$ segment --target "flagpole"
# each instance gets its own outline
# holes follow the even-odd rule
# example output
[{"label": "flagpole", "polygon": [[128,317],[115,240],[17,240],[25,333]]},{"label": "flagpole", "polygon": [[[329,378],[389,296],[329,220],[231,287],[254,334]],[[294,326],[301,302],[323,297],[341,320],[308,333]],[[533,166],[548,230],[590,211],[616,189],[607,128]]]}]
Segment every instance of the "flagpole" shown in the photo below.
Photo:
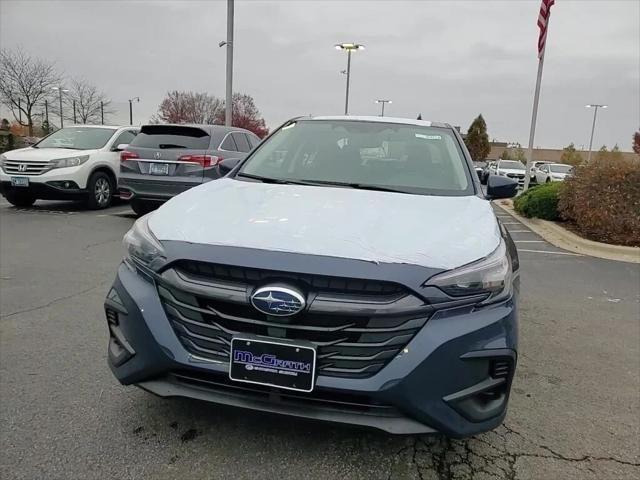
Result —
[{"label": "flagpole", "polygon": [[536,125],[540,91],[546,46],[545,47],[539,60],[536,85],[534,97],[532,117],[530,129],[529,141],[526,159],[526,166],[525,181],[523,191],[525,191],[529,188],[532,162],[533,149]]}]

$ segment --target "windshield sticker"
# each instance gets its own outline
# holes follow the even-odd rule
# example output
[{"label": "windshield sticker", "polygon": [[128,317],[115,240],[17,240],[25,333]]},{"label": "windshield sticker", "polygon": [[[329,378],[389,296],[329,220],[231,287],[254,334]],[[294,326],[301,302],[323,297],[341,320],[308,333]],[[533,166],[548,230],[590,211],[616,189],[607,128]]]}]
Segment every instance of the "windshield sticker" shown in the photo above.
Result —
[{"label": "windshield sticker", "polygon": [[443,138],[439,135],[428,135],[417,133],[415,133],[415,137],[417,138],[421,138],[431,140],[440,140]]}]

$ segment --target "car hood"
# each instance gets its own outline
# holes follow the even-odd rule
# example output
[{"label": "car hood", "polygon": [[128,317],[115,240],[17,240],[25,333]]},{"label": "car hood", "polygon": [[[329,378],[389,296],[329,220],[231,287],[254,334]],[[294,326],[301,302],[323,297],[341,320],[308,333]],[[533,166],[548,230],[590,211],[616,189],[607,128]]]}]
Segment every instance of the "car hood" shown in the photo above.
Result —
[{"label": "car hood", "polygon": [[475,196],[452,197],[415,195],[341,188],[271,184],[225,179],[219,179],[189,190],[169,201],[149,217],[149,227],[160,241],[181,241],[199,244],[240,247],[354,259],[377,263],[404,263],[444,269],[452,269],[489,255],[500,243],[499,227],[489,202]]},{"label": "car hood", "polygon": [[8,159],[13,160],[29,162],[30,161],[48,161],[54,159],[64,158],[68,157],[91,154],[97,152],[97,150],[82,150],[58,148],[36,148],[28,147],[7,152],[4,154]]},{"label": "car hood", "polygon": [[523,176],[526,172],[526,169],[514,169],[502,168],[498,168],[498,169],[500,172],[516,174],[523,174]]}]

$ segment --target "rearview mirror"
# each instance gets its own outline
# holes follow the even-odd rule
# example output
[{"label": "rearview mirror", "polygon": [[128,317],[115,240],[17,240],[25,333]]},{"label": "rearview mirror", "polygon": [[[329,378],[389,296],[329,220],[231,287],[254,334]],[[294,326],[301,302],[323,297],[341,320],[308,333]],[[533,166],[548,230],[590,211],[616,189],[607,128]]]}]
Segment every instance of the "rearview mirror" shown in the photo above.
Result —
[{"label": "rearview mirror", "polygon": [[219,171],[221,176],[225,176],[235,168],[241,160],[240,158],[229,158],[221,161],[218,165]]},{"label": "rearview mirror", "polygon": [[517,191],[518,182],[510,178],[496,175],[490,175],[487,181],[487,192],[486,196],[489,200],[511,198],[516,195]]},{"label": "rearview mirror", "polygon": [[127,149],[128,145],[123,143],[124,144],[119,144],[111,149],[113,150],[111,151],[120,152],[118,151],[123,151]]}]

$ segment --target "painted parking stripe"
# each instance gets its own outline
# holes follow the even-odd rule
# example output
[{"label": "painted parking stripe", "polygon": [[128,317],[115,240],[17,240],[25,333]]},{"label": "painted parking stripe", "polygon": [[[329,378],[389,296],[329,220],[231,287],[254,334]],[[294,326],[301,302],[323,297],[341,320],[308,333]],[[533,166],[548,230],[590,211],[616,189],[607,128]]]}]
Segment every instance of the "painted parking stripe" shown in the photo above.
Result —
[{"label": "painted parking stripe", "polygon": [[521,223],[517,222],[502,222],[503,225],[522,225]]},{"label": "painted parking stripe", "polygon": [[100,214],[96,216],[101,217],[116,215],[119,215],[130,214],[134,212],[130,209],[126,209],[126,210],[116,212],[112,212],[105,214]]},{"label": "painted parking stripe", "polygon": [[509,233],[534,233],[533,231],[529,230],[509,230]]},{"label": "painted parking stripe", "polygon": [[514,240],[514,243],[547,243],[546,241],[542,240]]},{"label": "painted parking stripe", "polygon": [[565,252],[538,250],[518,249],[518,252],[536,253],[551,254],[557,255],[574,256],[582,256],[584,255],[578,254]]}]

